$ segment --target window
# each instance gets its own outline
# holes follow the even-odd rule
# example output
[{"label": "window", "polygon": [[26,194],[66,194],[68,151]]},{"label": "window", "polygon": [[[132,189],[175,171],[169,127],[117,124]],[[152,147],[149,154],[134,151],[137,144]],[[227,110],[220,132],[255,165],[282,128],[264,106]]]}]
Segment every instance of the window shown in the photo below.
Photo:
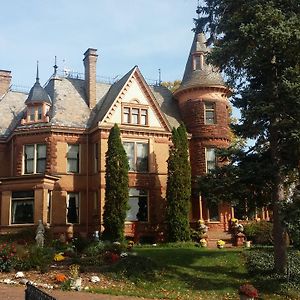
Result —
[{"label": "window", "polygon": [[98,143],[95,143],[94,146],[94,171],[97,172],[99,171],[99,148]]},{"label": "window", "polygon": [[216,160],[215,149],[213,148],[206,148],[206,166],[207,174],[216,168]]},{"label": "window", "polygon": [[194,70],[200,70],[201,68],[201,59],[200,55],[195,55],[194,58]]},{"label": "window", "polygon": [[146,172],[148,171],[148,143],[136,142],[124,142],[123,145],[127,155],[129,164],[129,171]]},{"label": "window", "polygon": [[205,124],[213,124],[217,123],[215,121],[215,104],[213,103],[207,102],[204,104],[205,108]]},{"label": "window", "polygon": [[46,145],[44,144],[34,144],[32,145],[25,145],[24,148],[24,174],[43,173],[45,172],[46,168]]},{"label": "window", "polygon": [[148,195],[147,191],[143,190],[139,190],[134,188],[130,188],[129,191],[129,209],[127,212],[126,221],[138,221],[147,222],[148,220]]},{"label": "window", "polygon": [[68,145],[67,160],[67,172],[74,173],[78,173],[79,171],[79,145],[75,145],[75,144],[73,145]]},{"label": "window", "polygon": [[51,222],[51,215],[52,199],[52,191],[48,191],[47,202],[47,223],[50,224]]},{"label": "window", "polygon": [[34,191],[20,191],[16,192],[12,192],[11,215],[11,223],[14,224],[23,224],[34,223]]},{"label": "window", "polygon": [[35,119],[35,111],[34,107],[29,107],[29,121],[34,121]]},{"label": "window", "polygon": [[219,211],[218,204],[214,202],[212,202],[208,204],[209,210],[209,219],[210,221],[214,221],[216,222],[220,221],[219,215]]},{"label": "window", "polygon": [[67,223],[79,223],[79,194],[77,193],[68,193],[67,196]]},{"label": "window", "polygon": [[41,120],[42,118],[42,107],[40,106],[39,105],[37,110],[38,116],[38,120]]},{"label": "window", "polygon": [[144,126],[148,125],[148,109],[144,108],[132,107],[123,107],[123,123],[128,124],[140,125],[144,125]]}]

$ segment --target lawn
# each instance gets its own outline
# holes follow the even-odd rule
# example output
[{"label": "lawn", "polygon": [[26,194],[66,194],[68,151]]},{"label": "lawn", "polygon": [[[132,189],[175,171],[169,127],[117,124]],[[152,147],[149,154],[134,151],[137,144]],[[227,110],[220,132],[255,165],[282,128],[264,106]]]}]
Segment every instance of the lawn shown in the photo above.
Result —
[{"label": "lawn", "polygon": [[[109,292],[114,294],[133,295],[151,298],[172,299],[238,299],[238,287],[249,280],[244,264],[244,261],[241,249],[211,249],[192,247],[175,248],[165,247],[143,247],[134,249],[139,256],[150,258],[157,263],[156,270],[156,275],[149,278],[145,278],[131,277],[126,286],[126,289],[117,287],[111,288]],[[97,289],[98,292],[108,292],[107,288],[106,290]],[[136,269],[140,266],[134,266]]]}]

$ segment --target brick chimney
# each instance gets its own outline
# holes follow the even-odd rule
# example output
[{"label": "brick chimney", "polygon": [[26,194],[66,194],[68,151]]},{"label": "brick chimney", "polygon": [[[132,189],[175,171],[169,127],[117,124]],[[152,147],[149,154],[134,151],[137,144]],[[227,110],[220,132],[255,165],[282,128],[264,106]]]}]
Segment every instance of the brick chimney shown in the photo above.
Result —
[{"label": "brick chimney", "polygon": [[11,72],[11,71],[4,70],[0,70],[0,98],[8,91],[11,83],[11,77],[12,79]]},{"label": "brick chimney", "polygon": [[87,103],[90,109],[94,108],[96,104],[96,64],[98,55],[97,54],[97,49],[89,48],[84,54],[84,59],[83,59],[85,71],[85,83],[86,89]]}]

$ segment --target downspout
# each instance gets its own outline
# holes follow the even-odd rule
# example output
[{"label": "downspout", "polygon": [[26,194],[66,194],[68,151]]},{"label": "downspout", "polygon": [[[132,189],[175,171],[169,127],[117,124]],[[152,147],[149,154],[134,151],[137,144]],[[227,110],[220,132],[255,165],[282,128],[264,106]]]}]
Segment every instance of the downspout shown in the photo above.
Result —
[{"label": "downspout", "polygon": [[86,235],[88,238],[89,228],[89,158],[88,160],[89,154],[88,156],[89,148],[89,137],[87,132],[86,143]]}]

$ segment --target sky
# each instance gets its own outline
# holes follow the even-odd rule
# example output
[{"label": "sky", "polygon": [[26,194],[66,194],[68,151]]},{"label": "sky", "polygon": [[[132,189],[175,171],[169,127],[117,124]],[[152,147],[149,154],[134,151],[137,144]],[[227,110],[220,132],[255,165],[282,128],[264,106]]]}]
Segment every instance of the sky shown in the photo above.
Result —
[{"label": "sky", "polygon": [[193,19],[196,15],[197,0],[125,0],[10,0],[1,2],[0,35],[0,69],[12,71],[12,84],[31,88],[35,81],[36,71],[36,61],[39,60],[39,73],[41,83],[45,83],[53,73],[54,57],[57,56],[57,64],[59,68],[83,73],[83,54],[89,47],[98,49],[97,75],[107,77],[121,77],[129,71],[133,66],[138,65],[145,79],[158,80],[158,69],[161,69],[161,80],[166,81],[171,81],[182,78],[189,51],[193,38]]}]

